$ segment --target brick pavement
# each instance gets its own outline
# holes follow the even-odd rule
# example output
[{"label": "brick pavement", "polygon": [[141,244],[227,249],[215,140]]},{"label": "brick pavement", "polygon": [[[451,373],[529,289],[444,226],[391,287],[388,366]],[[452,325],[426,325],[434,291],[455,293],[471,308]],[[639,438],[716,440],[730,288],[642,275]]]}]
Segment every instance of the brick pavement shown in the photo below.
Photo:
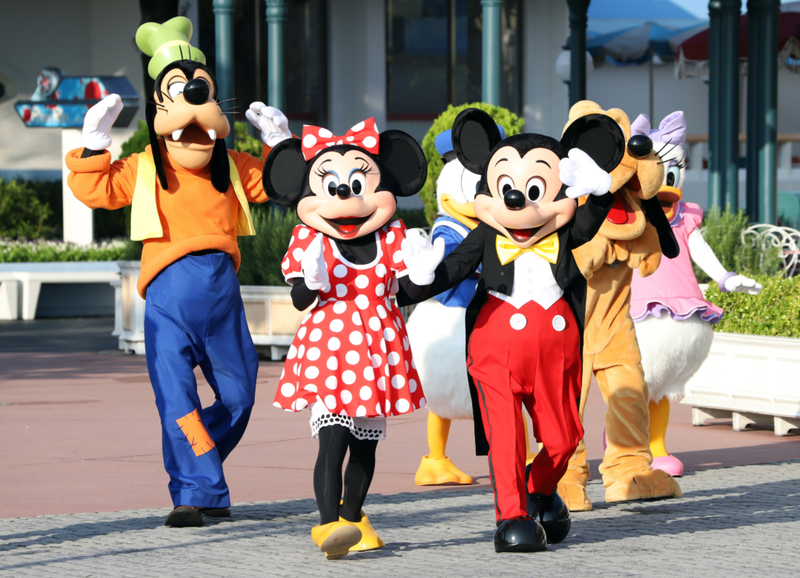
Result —
[{"label": "brick pavement", "polygon": [[203,528],[173,529],[162,526],[167,510],[139,510],[110,513],[49,516],[0,520],[0,576],[70,577],[231,576],[504,576],[702,576],[707,577],[752,576],[787,577],[800,575],[800,460],[769,464],[740,466],[694,472],[682,479],[684,497],[672,500],[612,505],[602,503],[603,489],[599,482],[589,482],[589,493],[597,508],[591,512],[574,514],[571,534],[563,543],[538,554],[495,554],[492,545],[493,528],[492,493],[485,488],[369,496],[365,507],[373,523],[388,544],[386,548],[329,562],[311,543],[309,530],[317,521],[316,503],[309,499],[237,504],[231,520],[213,521]]}]

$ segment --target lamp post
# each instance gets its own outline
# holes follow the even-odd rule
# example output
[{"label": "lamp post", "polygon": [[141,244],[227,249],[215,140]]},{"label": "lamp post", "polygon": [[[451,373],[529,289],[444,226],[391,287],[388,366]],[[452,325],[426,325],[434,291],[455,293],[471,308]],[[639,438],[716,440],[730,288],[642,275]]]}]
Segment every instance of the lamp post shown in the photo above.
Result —
[{"label": "lamp post", "polygon": [[[234,97],[233,58],[233,21],[232,17],[234,4],[234,0],[213,0],[213,11],[215,16],[216,70],[216,77],[219,91],[218,100],[223,101]],[[227,148],[234,148],[234,134],[232,129],[225,140]]]},{"label": "lamp post", "polygon": [[568,40],[562,51],[556,59],[555,68],[557,76],[568,86],[570,101],[570,107],[580,100],[585,99],[585,79],[593,73],[593,59],[591,55],[588,51],[584,51],[585,56],[584,61],[584,79],[583,98],[579,98],[573,94],[572,85],[572,52],[570,49],[570,41]]},{"label": "lamp post", "polygon": [[268,29],[268,104],[282,110],[284,109],[284,78],[283,29],[287,11],[285,0],[266,0],[266,18]]},{"label": "lamp post", "polygon": [[500,16],[502,0],[481,0],[483,20],[482,45],[482,100],[488,104],[500,105],[501,37],[501,20]]},{"label": "lamp post", "polygon": [[587,15],[589,0],[566,0],[569,8],[570,42],[571,57],[570,62],[570,70],[569,97],[570,107],[579,101],[586,99],[586,83],[587,69],[584,54],[586,50],[586,31],[588,19]]}]

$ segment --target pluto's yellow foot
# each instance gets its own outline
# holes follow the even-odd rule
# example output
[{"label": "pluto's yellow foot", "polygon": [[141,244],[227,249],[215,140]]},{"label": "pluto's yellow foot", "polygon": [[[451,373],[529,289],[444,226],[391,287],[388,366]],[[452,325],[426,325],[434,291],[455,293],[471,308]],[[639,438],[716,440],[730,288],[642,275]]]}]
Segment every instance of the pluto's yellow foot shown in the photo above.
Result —
[{"label": "pluto's yellow foot", "polygon": [[[377,534],[372,526],[363,510],[360,510],[360,522],[352,522],[361,532],[361,541],[349,549],[350,552],[357,552],[378,549],[384,547],[385,543]],[[341,516],[339,521],[345,521]]]},{"label": "pluto's yellow foot", "polygon": [[314,526],[311,531],[312,539],[315,545],[326,554],[327,559],[331,560],[342,558],[348,553],[350,548],[361,541],[361,531],[352,523],[340,520],[323,525]]},{"label": "pluto's yellow foot", "polygon": [[429,456],[424,456],[418,469],[415,476],[415,483],[422,486],[429,485],[447,485],[451,484],[468,485],[473,483],[473,479],[454,465],[450,459],[446,457],[438,459],[432,458]]},{"label": "pluto's yellow foot", "polygon": [[592,504],[586,492],[586,485],[588,481],[588,468],[584,471],[579,468],[569,468],[565,474],[559,482],[556,490],[571,512],[580,511],[592,511]]}]

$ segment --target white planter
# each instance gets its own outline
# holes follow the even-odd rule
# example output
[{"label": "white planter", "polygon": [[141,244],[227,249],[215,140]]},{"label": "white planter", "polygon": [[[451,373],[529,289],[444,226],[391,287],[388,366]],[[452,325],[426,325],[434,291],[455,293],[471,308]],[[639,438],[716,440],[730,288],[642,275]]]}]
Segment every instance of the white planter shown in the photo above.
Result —
[{"label": "white planter", "polygon": [[715,332],[709,356],[686,386],[686,394],[681,403],[692,406],[692,419],[695,426],[703,425],[706,419],[732,416],[734,430],[741,431],[749,424],[771,424],[777,436],[787,435],[790,429],[800,428],[800,339]]},{"label": "white planter", "polygon": [[[291,288],[287,286],[242,286],[241,292],[248,324],[254,344],[259,351],[274,360],[279,360],[285,355],[306,312],[297,311],[292,304],[290,292]],[[140,261],[119,261],[118,265],[122,274],[122,279],[116,299],[115,328],[120,327],[119,340],[119,349],[144,356],[144,319],[145,303],[136,290],[136,285],[140,271]]]}]

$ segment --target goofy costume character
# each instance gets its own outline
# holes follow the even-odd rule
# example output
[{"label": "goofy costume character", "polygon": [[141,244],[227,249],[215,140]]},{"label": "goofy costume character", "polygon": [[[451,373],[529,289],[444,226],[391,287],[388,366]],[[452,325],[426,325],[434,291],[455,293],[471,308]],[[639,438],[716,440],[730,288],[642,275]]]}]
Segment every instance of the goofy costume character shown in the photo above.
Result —
[{"label": "goofy costume character", "polygon": [[[113,163],[106,149],[111,145],[110,130],[122,107],[119,95],[110,95],[89,110],[84,121],[82,147],[69,152],[65,160],[71,172],[67,181],[76,197],[91,208],[117,209],[132,204],[131,239],[143,241],[142,264],[137,290],[145,300],[145,345],[148,368],[162,425],[164,465],[170,477],[169,488],[175,508],[166,519],[166,526],[202,526],[202,515],[230,516],[230,496],[221,465],[244,434],[254,401],[258,359],[245,318],[236,272],[241,261],[236,236],[255,234],[247,203],[268,200],[262,184],[262,161],[249,155],[226,150],[224,139],[231,129],[217,99],[217,86],[201,52],[189,44],[193,29],[190,20],[179,16],[162,24],[146,23],[137,30],[136,43],[151,59],[147,71],[155,81],[155,92],[145,109],[151,142],[144,152]],[[265,155],[279,141],[290,136],[286,119],[279,110],[255,102],[247,112],[248,119],[261,129]],[[199,365],[217,398],[211,406],[202,408],[193,371]]]}]

